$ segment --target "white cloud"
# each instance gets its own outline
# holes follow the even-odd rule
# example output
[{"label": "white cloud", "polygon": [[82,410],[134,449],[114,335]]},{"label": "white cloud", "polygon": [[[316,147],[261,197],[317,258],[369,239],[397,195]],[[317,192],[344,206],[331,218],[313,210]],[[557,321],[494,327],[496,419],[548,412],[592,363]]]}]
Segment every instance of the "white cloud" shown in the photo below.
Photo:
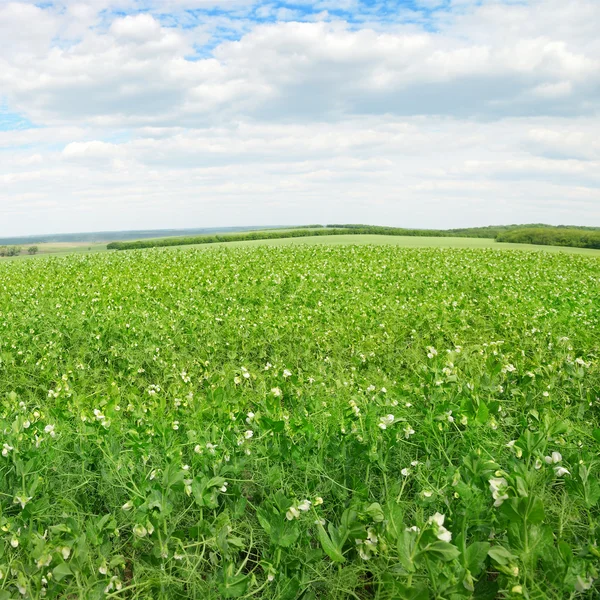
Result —
[{"label": "white cloud", "polygon": [[[0,234],[45,229],[78,229],[354,220],[416,226],[449,226],[506,221],[600,222],[600,122],[598,96],[600,85],[600,45],[593,22],[600,23],[600,4],[591,0],[536,0],[511,5],[497,1],[440,3],[426,29],[413,19],[403,23],[404,8],[388,20],[366,21],[367,5],[350,1],[344,10],[354,10],[361,25],[333,19],[321,11],[342,9],[341,5],[313,2],[292,11],[279,5],[238,2],[98,0],[80,3],[67,0],[44,9],[27,2],[0,5],[0,89],[11,110],[27,117],[41,128],[21,131],[0,131],[0,214]],[[206,12],[192,18],[184,9],[218,6],[221,13]],[[238,38],[201,49],[226,32],[238,31]],[[266,25],[251,22],[251,13],[281,20]],[[116,9],[132,13],[110,16]]]}]

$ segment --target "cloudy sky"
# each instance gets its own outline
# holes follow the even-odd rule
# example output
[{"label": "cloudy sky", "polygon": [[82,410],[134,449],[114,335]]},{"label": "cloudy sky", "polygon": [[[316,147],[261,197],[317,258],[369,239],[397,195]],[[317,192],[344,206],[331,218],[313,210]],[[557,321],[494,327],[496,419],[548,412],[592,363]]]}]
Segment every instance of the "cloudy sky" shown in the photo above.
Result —
[{"label": "cloudy sky", "polygon": [[49,0],[37,2],[0,0],[0,236],[54,232],[180,227],[348,222],[441,228],[485,224],[536,222],[600,225],[600,0]]}]

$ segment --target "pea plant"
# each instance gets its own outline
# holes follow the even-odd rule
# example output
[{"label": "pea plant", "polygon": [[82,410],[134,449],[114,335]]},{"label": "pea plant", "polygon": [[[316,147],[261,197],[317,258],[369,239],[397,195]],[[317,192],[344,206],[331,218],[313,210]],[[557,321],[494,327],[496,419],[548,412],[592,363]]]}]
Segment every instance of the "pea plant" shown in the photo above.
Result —
[{"label": "pea plant", "polygon": [[594,257],[536,252],[318,245],[314,246],[144,250],[2,263],[0,272],[0,599],[143,599],[416,600],[597,598],[600,594],[600,422],[600,261]]}]

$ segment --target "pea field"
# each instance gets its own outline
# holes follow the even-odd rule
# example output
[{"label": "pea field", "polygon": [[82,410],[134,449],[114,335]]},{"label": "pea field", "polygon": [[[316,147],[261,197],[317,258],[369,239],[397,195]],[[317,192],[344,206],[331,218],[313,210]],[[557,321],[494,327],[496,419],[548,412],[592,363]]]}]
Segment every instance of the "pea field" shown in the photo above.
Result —
[{"label": "pea field", "polygon": [[600,597],[600,257],[510,250],[317,245],[110,252],[2,262],[0,276],[0,599],[157,599],[358,600],[559,599]]}]

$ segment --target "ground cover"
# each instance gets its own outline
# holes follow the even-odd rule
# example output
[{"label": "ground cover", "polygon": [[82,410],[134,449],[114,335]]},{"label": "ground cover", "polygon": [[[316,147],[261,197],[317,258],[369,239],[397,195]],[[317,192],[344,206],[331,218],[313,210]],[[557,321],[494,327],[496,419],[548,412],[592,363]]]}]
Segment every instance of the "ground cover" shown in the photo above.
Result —
[{"label": "ground cover", "polygon": [[598,474],[600,378],[600,259],[576,254],[476,249],[301,245],[85,254],[0,263],[0,598],[258,598],[263,599],[592,598],[598,595]]}]

